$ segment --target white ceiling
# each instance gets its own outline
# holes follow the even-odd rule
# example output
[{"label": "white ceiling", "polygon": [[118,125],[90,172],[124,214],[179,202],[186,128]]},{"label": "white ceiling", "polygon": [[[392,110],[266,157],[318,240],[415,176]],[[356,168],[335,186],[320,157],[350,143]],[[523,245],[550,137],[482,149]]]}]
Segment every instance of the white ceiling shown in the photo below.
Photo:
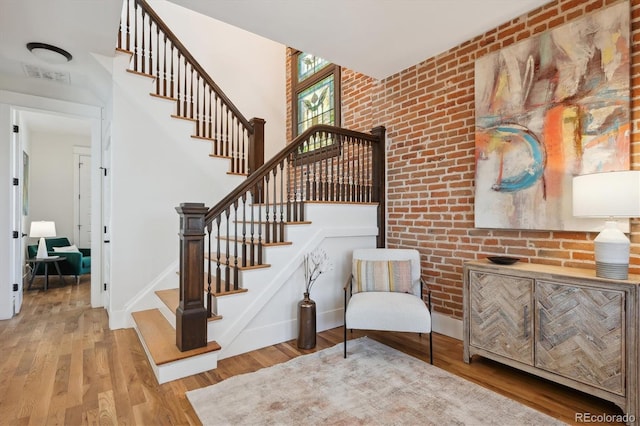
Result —
[{"label": "white ceiling", "polygon": [[455,46],[549,2],[551,0],[234,0],[169,0],[175,3],[291,47],[317,55],[337,64],[379,79],[387,77]]},{"label": "white ceiling", "polygon": [[[27,78],[24,69],[25,65],[40,67],[50,76],[54,73],[68,73],[71,87],[92,90],[90,74],[96,63],[91,57],[91,53],[112,56],[114,51],[122,3],[121,0],[0,0],[0,84],[0,88],[7,87],[11,88],[28,81],[30,85],[43,91],[43,95],[51,95],[50,88],[64,83]],[[27,42],[41,42],[51,44],[66,50],[73,55],[73,60],[63,65],[51,65],[34,56],[26,48]]]},{"label": "white ceiling", "polygon": [[[291,47],[316,54],[338,64],[379,79],[384,78],[431,57],[544,4],[550,0],[222,0],[170,0],[175,3]],[[97,65],[91,53],[113,56],[122,2],[118,0],[0,0],[0,89],[27,88],[26,93],[52,97],[53,89],[97,91],[96,84],[90,77]],[[26,49],[26,43],[34,41],[49,43],[69,51],[74,59],[65,65],[50,65],[37,58]],[[69,84],[26,77],[24,65],[32,65],[51,71],[69,74]],[[54,117],[51,125],[63,123],[69,129],[73,123]],[[38,126],[45,126],[45,117],[29,118]],[[149,0],[150,4],[166,0]]]}]

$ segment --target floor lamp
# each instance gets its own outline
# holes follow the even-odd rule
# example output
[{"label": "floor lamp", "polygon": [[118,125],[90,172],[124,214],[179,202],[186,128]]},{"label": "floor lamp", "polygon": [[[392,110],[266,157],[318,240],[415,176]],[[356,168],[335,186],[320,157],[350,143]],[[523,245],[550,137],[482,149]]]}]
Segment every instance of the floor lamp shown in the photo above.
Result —
[{"label": "floor lamp", "polygon": [[40,238],[36,258],[45,258],[49,257],[46,245],[45,238],[48,237],[55,237],[56,235],[55,222],[51,221],[35,221],[31,223],[29,236],[35,238]]},{"label": "floor lamp", "polygon": [[640,171],[631,170],[589,174],[573,177],[573,215],[579,217],[599,217],[608,219],[605,223],[605,227],[595,239],[594,244],[596,268],[596,276],[603,278],[618,279],[628,279],[630,242],[626,235],[621,231],[615,219],[622,218],[640,217]]}]

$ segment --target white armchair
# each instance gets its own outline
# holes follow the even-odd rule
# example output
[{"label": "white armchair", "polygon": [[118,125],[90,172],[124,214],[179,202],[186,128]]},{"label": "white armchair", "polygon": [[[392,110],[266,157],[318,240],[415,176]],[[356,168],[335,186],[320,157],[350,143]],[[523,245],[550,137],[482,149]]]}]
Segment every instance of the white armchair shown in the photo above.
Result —
[{"label": "white armchair", "polygon": [[402,249],[358,249],[353,252],[352,274],[345,286],[344,335],[344,357],[347,358],[347,329],[358,329],[406,332],[429,333],[429,346],[430,362],[433,363],[431,323],[431,308],[430,291],[428,295],[428,308],[422,298],[423,281],[420,272],[420,256],[418,250]]}]

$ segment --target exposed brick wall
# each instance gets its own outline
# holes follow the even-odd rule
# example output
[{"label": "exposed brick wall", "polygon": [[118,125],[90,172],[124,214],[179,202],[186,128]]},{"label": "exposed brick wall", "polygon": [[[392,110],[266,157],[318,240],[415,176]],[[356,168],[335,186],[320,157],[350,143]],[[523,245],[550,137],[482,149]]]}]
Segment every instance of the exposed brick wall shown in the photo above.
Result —
[{"label": "exposed brick wall", "polygon": [[[435,310],[462,319],[462,264],[467,260],[483,258],[491,254],[503,254],[517,256],[536,263],[594,268],[593,243],[596,233],[475,229],[474,224],[475,105],[474,100],[474,63],[477,58],[617,2],[617,0],[558,0],[502,25],[443,53],[381,81],[344,69],[342,75],[342,113],[343,127],[366,132],[379,124],[387,127],[388,209],[387,245],[391,247],[417,248],[421,252],[423,273],[432,289]],[[632,139],[631,158],[632,168],[640,168],[640,137],[638,133],[640,111],[634,108],[640,96],[640,48],[632,48]],[[631,273],[640,273],[640,224],[635,220],[632,224],[632,246]],[[640,0],[631,0],[632,45],[640,45]]]}]

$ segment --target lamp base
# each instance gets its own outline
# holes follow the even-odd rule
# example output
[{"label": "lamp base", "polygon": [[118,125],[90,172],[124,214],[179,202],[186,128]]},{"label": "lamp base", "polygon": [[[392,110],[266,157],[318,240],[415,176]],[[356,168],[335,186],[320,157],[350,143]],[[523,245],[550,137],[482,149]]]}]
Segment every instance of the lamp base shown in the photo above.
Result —
[{"label": "lamp base", "polygon": [[630,247],[630,242],[626,235],[619,229],[615,221],[607,221],[604,230],[594,239],[596,268],[596,276],[601,278],[618,279],[628,279],[628,274]]},{"label": "lamp base", "polygon": [[626,280],[628,277],[629,264],[616,264],[600,262],[596,262],[596,276],[600,278],[617,279],[622,280]]},{"label": "lamp base", "polygon": [[37,255],[36,253],[36,258],[47,258],[49,257],[46,245],[45,238],[41,237],[39,241]]}]

